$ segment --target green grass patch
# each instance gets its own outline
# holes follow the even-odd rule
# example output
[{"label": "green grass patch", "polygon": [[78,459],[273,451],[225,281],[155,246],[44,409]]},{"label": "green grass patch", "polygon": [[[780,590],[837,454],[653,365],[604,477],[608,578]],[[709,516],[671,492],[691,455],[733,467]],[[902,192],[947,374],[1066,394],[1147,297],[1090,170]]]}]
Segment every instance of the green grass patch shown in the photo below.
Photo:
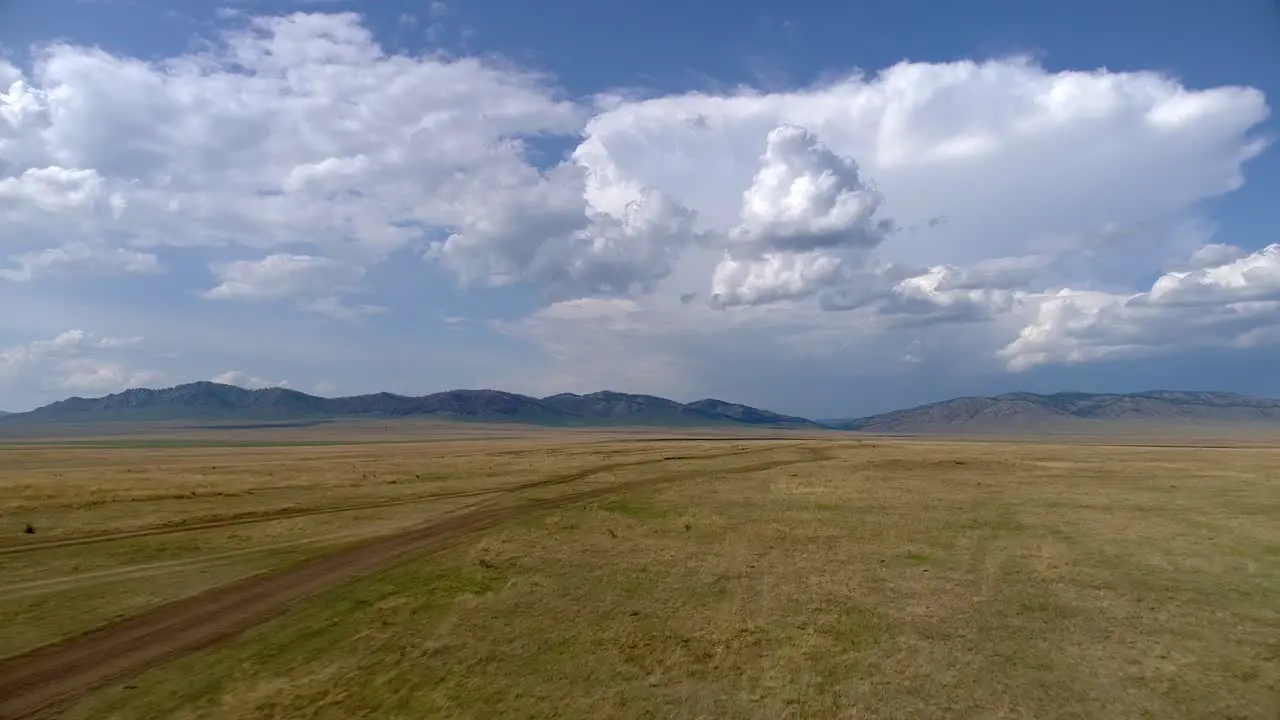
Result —
[{"label": "green grass patch", "polygon": [[618,499],[602,503],[598,506],[605,512],[637,519],[658,519],[668,517],[671,513],[669,509],[649,500],[631,499]]}]

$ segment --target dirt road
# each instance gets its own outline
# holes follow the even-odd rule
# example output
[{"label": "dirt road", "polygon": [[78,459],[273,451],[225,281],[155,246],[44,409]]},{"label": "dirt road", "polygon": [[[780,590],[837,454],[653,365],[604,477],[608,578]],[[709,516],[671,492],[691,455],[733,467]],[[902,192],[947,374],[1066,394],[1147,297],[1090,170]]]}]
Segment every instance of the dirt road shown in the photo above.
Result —
[{"label": "dirt road", "polygon": [[120,532],[86,535],[0,546],[0,556],[22,554],[51,549],[90,545],[105,542],[170,535],[196,531],[226,528],[282,520],[321,516],[340,513],[393,507],[439,500],[502,494],[541,487],[571,483],[596,475],[617,470],[657,464],[667,461],[722,458],[737,454],[762,451],[757,448],[737,450],[725,453],[673,456],[625,461],[598,466],[585,470],[522,483],[453,491],[446,491],[323,507],[301,508],[280,508],[226,517],[161,525]]},{"label": "dirt road", "polygon": [[[384,568],[409,555],[441,550],[466,535],[527,516],[619,493],[709,474],[710,469],[685,468],[675,472],[656,472],[648,478],[622,482],[501,506],[495,501],[392,536],[387,536],[266,575],[256,576],[160,607],[110,625],[0,662],[0,720],[51,716],[90,691],[110,681],[118,681],[175,658],[210,646],[267,620],[299,601],[350,579]],[[677,458],[683,460],[708,460],[744,456],[741,463],[716,464],[714,474],[729,475],[760,471],[823,458],[825,454],[820,446],[792,445]],[[678,459],[671,457],[598,466],[592,469],[505,488],[507,493],[583,480],[605,472]],[[749,463],[748,457],[765,453],[783,455]]]}]

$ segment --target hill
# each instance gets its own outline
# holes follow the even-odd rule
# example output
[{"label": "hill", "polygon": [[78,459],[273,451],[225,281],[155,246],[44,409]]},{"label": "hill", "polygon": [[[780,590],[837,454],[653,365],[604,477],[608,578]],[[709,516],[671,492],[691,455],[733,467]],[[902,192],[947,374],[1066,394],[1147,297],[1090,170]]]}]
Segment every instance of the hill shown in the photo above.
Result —
[{"label": "hill", "polygon": [[90,424],[119,421],[158,421],[202,423],[250,423],[313,422],[332,419],[428,417],[485,422],[509,422],[555,426],[746,426],[806,429],[829,429],[895,434],[960,433],[1094,433],[1130,429],[1147,429],[1274,424],[1280,427],[1280,400],[1213,392],[1153,391],[1128,394],[1060,393],[1046,395],[1018,392],[988,397],[963,397],[866,417],[816,421],[711,398],[682,403],[658,396],[607,391],[585,394],[563,393],[541,398],[494,390],[454,390],[421,396],[380,393],[329,399],[281,387],[253,390],[210,382],[196,382],[163,389],[133,389],[97,398],[71,397],[25,413],[0,413],[0,427],[62,423]]},{"label": "hill", "polygon": [[879,433],[1015,432],[1068,432],[1100,429],[1098,425],[1129,423],[1148,427],[1205,424],[1243,424],[1280,422],[1280,400],[1253,397],[1229,393],[1173,391],[1150,391],[1128,394],[1101,394],[1068,392],[1045,395],[1019,392],[989,397],[964,397],[861,418],[824,421],[825,425],[837,429]]},{"label": "hill", "polygon": [[693,408],[732,418],[740,422],[755,424],[817,428],[824,427],[817,422],[800,417],[783,415],[739,404],[713,399],[704,399],[688,403],[687,407]]},{"label": "hill", "polygon": [[34,423],[89,423],[119,421],[172,421],[205,422],[245,421],[268,422],[370,417],[388,418],[421,416],[493,422],[517,422],[546,425],[740,425],[820,428],[815,422],[714,399],[685,404],[655,396],[608,392],[580,395],[568,393],[539,398],[493,390],[455,390],[416,397],[382,393],[328,399],[284,388],[251,390],[212,382],[196,382],[163,389],[133,389],[97,398],[74,397],[0,419],[5,424]]}]

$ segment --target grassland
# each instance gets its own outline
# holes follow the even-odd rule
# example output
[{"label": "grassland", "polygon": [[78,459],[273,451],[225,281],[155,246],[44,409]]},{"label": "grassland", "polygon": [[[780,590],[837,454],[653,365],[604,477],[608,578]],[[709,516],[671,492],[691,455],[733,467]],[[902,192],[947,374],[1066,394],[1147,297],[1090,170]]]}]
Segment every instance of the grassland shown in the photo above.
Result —
[{"label": "grassland", "polygon": [[[796,717],[1276,718],[1280,710],[1280,451],[1266,447],[1130,447],[1076,444],[814,438],[688,441],[577,433],[471,440],[270,447],[7,447],[0,456],[0,657],[12,655],[178,598],[481,508],[509,508],[505,521],[465,534],[378,572],[337,584],[234,638],[108,686],[69,709],[73,718]],[[601,494],[525,513],[521,505],[595,488]]]}]

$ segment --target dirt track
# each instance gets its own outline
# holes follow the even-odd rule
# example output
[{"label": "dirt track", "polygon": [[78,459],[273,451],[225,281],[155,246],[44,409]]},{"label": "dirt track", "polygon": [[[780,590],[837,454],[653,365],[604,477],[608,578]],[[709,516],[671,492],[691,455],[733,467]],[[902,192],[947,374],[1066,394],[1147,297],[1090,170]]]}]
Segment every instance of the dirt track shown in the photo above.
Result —
[{"label": "dirt track", "polygon": [[104,542],[162,536],[195,531],[232,527],[281,520],[320,516],[346,512],[376,509],[440,500],[493,495],[575,482],[591,476],[611,471],[661,463],[665,461],[721,458],[743,453],[762,452],[759,448],[722,453],[701,455],[671,456],[621,462],[598,466],[585,470],[524,483],[473,489],[432,493],[319,508],[286,508],[243,515],[175,524],[169,524],[121,532],[86,535],[44,541],[28,542],[0,547],[0,556],[21,554],[51,549],[88,545]]},{"label": "dirt track", "polygon": [[[263,622],[298,601],[357,576],[379,570],[408,555],[438,550],[468,534],[530,515],[622,492],[707,474],[707,469],[687,469],[500,507],[486,502],[475,508],[398,534],[373,540],[271,574],[256,576],[154,609],[110,625],[0,662],[0,720],[46,717],[104,683],[130,676],[159,664],[212,645]],[[822,449],[795,445],[618,463],[496,490],[510,492],[567,483],[614,470],[661,463],[666,460],[703,460],[790,450],[804,450],[800,456],[789,452],[782,458],[716,467],[716,474],[755,472],[818,459],[824,455]]]}]

